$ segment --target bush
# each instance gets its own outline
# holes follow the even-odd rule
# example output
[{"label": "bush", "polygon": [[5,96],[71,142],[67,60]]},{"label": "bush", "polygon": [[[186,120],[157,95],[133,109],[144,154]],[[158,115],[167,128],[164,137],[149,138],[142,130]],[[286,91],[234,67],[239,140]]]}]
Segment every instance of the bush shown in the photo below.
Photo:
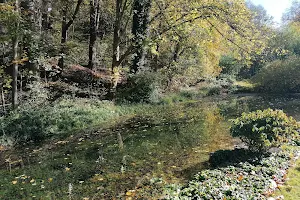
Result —
[{"label": "bush", "polygon": [[233,119],[233,124],[230,129],[232,136],[239,137],[248,146],[251,151],[260,152],[265,152],[272,147],[276,147],[281,145],[282,143],[287,142],[300,134],[297,131],[300,125],[292,117],[288,117],[282,110],[278,110],[267,109],[263,111],[260,110],[246,114],[247,113],[243,113],[242,116],[234,120]]},{"label": "bush", "polygon": [[154,74],[146,73],[140,73],[142,74],[137,74],[129,76],[126,84],[123,85],[117,88],[117,101],[121,102],[138,103],[144,102],[148,103],[151,102],[152,97],[153,99],[157,98],[153,96],[156,90],[155,83],[155,78]]},{"label": "bush", "polygon": [[72,134],[76,131],[90,129],[97,125],[110,119],[118,117],[122,112],[112,104],[95,100],[73,99],[75,100],[67,100],[57,101],[51,104],[48,104],[41,107],[29,106],[24,106],[15,111],[11,112],[8,116],[0,118],[1,132],[0,137],[5,138],[13,138],[17,143],[31,141],[39,142],[51,137],[62,138],[66,137]]},{"label": "bush", "polygon": [[210,96],[217,95],[221,94],[222,92],[227,93],[229,93],[232,89],[234,80],[229,76],[223,76],[217,79],[213,78],[207,80],[208,85],[206,87],[207,92],[206,96]]},{"label": "bush", "polygon": [[296,93],[300,92],[300,57],[293,56],[288,58],[285,60],[277,60],[269,64],[262,69],[257,75],[253,77],[252,81],[257,84],[257,90],[265,92],[278,93]]}]

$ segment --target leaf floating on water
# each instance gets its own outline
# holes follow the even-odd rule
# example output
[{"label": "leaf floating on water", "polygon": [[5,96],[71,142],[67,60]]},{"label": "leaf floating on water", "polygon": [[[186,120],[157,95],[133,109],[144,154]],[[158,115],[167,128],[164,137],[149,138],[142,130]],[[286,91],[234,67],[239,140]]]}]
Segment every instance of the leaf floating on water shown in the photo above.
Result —
[{"label": "leaf floating on water", "polygon": [[126,192],[126,196],[133,196],[134,195],[136,191],[134,190],[130,190]]},{"label": "leaf floating on water", "polygon": [[243,175],[241,175],[238,177],[238,181],[242,181],[243,179]]}]

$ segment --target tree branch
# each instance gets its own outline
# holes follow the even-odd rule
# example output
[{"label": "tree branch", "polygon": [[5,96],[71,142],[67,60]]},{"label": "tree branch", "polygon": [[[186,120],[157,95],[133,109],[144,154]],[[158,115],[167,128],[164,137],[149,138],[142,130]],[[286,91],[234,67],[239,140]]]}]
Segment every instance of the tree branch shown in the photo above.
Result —
[{"label": "tree branch", "polygon": [[67,23],[65,28],[68,29],[73,23],[77,16],[77,14],[79,11],[81,5],[83,1],[84,0],[78,0],[77,3],[75,10],[71,18],[68,23]]}]

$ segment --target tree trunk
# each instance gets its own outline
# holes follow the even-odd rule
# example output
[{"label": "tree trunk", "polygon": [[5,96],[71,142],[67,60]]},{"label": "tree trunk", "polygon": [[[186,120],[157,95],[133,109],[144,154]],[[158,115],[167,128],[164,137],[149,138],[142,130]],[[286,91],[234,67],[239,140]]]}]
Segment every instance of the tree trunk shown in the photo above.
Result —
[{"label": "tree trunk", "polygon": [[115,17],[116,17],[114,25],[114,29],[113,46],[113,59],[111,69],[112,73],[113,73],[115,68],[119,66],[120,54],[120,41],[121,41],[120,37],[121,19],[122,21],[121,16],[123,0],[116,0],[116,10]]},{"label": "tree trunk", "polygon": [[67,30],[68,32],[67,25],[67,19],[66,14],[67,16],[67,10],[66,6],[65,6],[62,12],[63,12],[62,22],[61,27],[61,46],[59,63],[58,64],[60,68],[63,68],[64,66],[64,62],[65,52],[66,54],[65,49],[66,49],[65,47],[67,39]]},{"label": "tree trunk", "polygon": [[64,66],[64,59],[66,52],[66,50],[67,34],[70,27],[74,22],[74,21],[76,18],[83,0],[78,0],[77,3],[75,10],[70,20],[67,23],[67,8],[68,4],[63,5],[62,13],[63,17],[62,18],[61,35],[61,54],[58,65],[59,65],[60,68],[63,68]]},{"label": "tree trunk", "polygon": [[5,115],[6,111],[5,98],[3,86],[1,88],[1,99],[3,108],[3,112]]},{"label": "tree trunk", "polygon": [[99,10],[100,12],[99,5],[99,0],[90,0],[90,33],[89,52],[89,59],[88,68],[93,69],[95,66],[96,50],[95,43],[96,45],[97,35],[97,29],[99,21]]},{"label": "tree trunk", "polygon": [[116,0],[115,20],[114,25],[113,45],[113,56],[111,70],[112,75],[111,80],[108,96],[108,98],[113,101],[114,101],[116,92],[117,82],[116,80],[115,82],[115,70],[120,64],[120,50],[121,34],[120,34],[122,15],[122,10],[123,0]]},{"label": "tree trunk", "polygon": [[45,31],[47,32],[51,27],[50,21],[49,14],[52,8],[51,1],[49,0],[42,0],[41,5],[42,3],[41,7],[41,11],[42,9],[40,16],[40,23],[39,21],[40,32]]},{"label": "tree trunk", "polygon": [[[16,109],[18,104],[18,91],[17,87],[18,69],[18,52],[19,44],[18,33],[17,33],[14,37],[12,42],[13,44],[13,62],[12,79],[12,105],[13,109]],[[15,3],[15,8],[17,13],[19,14],[19,0],[16,0]],[[17,32],[18,32],[19,26],[19,21],[17,18],[16,26]]]},{"label": "tree trunk", "polygon": [[134,44],[136,49],[136,53],[134,54],[132,66],[131,65],[130,71],[131,73],[135,73],[140,69],[144,68],[145,64],[145,55],[146,57],[145,45],[144,43],[148,36],[149,17],[150,13],[151,5],[151,0],[135,0],[133,10],[134,8],[133,21],[132,28],[132,32],[134,36]]}]

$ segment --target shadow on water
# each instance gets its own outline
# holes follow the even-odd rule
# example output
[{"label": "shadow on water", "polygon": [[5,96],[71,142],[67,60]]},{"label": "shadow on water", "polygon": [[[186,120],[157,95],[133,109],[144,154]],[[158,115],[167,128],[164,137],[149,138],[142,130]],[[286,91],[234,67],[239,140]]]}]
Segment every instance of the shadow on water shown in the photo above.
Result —
[{"label": "shadow on water", "polygon": [[108,142],[102,145],[103,156],[106,160],[102,167],[106,173],[118,173],[129,174],[134,177],[131,182],[131,186],[139,187],[141,180],[150,179],[156,177],[162,178],[170,183],[179,182],[183,183],[192,178],[194,174],[209,167],[216,167],[222,165],[229,165],[236,164],[243,161],[248,161],[253,158],[253,154],[243,149],[234,149],[235,140],[229,134],[229,124],[228,119],[234,118],[238,116],[243,112],[252,111],[270,107],[274,109],[282,109],[289,114],[297,118],[300,110],[300,101],[294,97],[273,97],[248,96],[239,98],[233,97],[222,99],[204,100],[200,102],[172,106],[165,108],[160,114],[141,118],[137,117],[127,121],[123,125],[111,130],[111,135],[101,139]]},{"label": "shadow on water", "polygon": [[[43,156],[43,161],[40,165],[32,166],[25,170],[21,169],[19,173],[35,174],[38,169],[41,176],[50,177],[55,177],[56,188],[65,188],[60,191],[55,191],[59,194],[65,193],[66,188],[71,182],[75,192],[80,197],[89,191],[95,195],[95,199],[106,199],[123,198],[128,190],[142,190],[143,199],[153,199],[154,193],[153,183],[162,179],[168,183],[184,183],[191,179],[196,173],[211,166],[229,163],[236,163],[247,160],[249,155],[245,150],[234,150],[234,146],[238,142],[230,136],[228,119],[238,117],[241,113],[270,107],[274,109],[282,109],[291,116],[300,119],[300,100],[296,97],[231,96],[222,99],[214,98],[207,98],[195,103],[186,103],[164,106],[151,106],[151,114],[134,117],[107,129],[85,135],[79,135],[83,138],[74,138],[68,143],[63,144],[52,150],[47,150]],[[64,199],[54,195],[52,199]],[[155,194],[162,194],[160,190]]]},{"label": "shadow on water", "polygon": [[[247,162],[252,163],[260,159],[262,155],[255,153],[252,152],[247,149],[235,149],[231,150],[219,150],[211,154],[208,163],[209,161],[209,166],[212,168],[225,167],[230,166],[234,166],[242,162]],[[253,159],[253,158],[257,158],[258,159]]]},{"label": "shadow on water", "polygon": [[[115,184],[120,191],[130,188],[138,188],[144,185],[146,178],[149,181],[155,178],[161,178],[169,183],[182,182],[186,182],[197,172],[208,167],[208,161],[210,153],[220,149],[228,149],[232,147],[234,142],[228,131],[228,125],[219,112],[219,108],[212,104],[207,104],[202,102],[191,105],[164,108],[164,114],[160,113],[154,116],[142,117],[143,118],[136,117],[126,121],[121,125],[114,127],[109,131],[112,133],[92,142],[102,144],[96,148],[87,147],[91,150],[84,156],[89,156],[88,159],[97,159],[100,151],[102,156],[101,170],[105,179],[111,179],[112,175],[119,174],[119,177],[114,176],[115,183],[111,182],[108,184]],[[122,183],[124,177],[131,178]]]}]

